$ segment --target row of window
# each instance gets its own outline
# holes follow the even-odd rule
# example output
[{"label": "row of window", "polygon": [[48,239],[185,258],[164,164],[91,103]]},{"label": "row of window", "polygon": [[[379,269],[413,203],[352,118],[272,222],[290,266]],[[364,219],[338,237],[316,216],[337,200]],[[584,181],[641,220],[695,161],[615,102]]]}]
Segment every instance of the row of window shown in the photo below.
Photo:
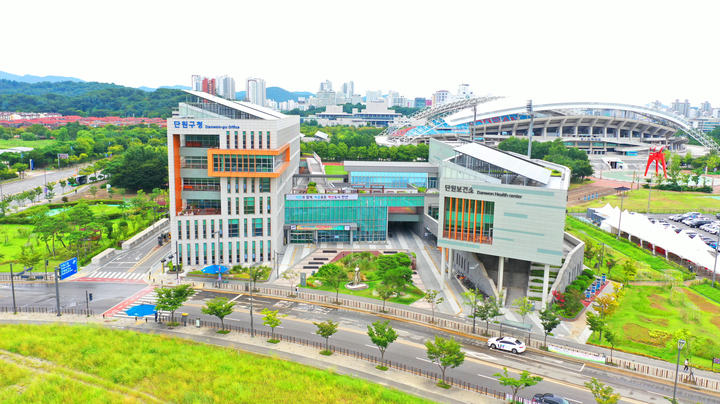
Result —
[{"label": "row of window", "polygon": [[351,184],[383,185],[387,187],[398,188],[405,188],[409,185],[413,185],[421,187],[437,188],[437,176],[428,176],[428,173],[391,172],[358,172],[350,172],[350,180]]},{"label": "row of window", "polygon": [[213,155],[213,169],[217,172],[273,172],[275,166],[274,159],[275,156],[267,155]]},{"label": "row of window", "polygon": [[242,136],[241,138],[238,131],[233,131],[233,133],[226,131],[227,149],[255,149],[257,144],[257,149],[271,149],[270,143],[271,136],[270,132],[265,132],[264,136],[262,131],[258,131],[256,137],[255,131],[249,131],[249,136],[247,131],[242,131]]},{"label": "row of window", "polygon": [[225,263],[226,258],[229,264],[237,264],[241,263],[271,261],[273,252],[270,240],[261,240],[259,241],[227,243],[227,254],[225,253],[224,248],[225,243],[217,243],[217,250],[215,242],[207,243],[194,243],[194,254],[190,254],[193,249],[193,244],[185,244],[185,251],[182,244],[178,244],[178,260],[189,265],[197,265],[220,264]]},{"label": "row of window", "polygon": [[[257,184],[257,189],[259,193],[271,193],[271,185],[270,187],[271,178],[242,178],[242,187],[243,193],[256,193],[256,182]],[[231,178],[227,178],[227,192],[231,193],[233,187],[235,193],[240,193],[241,185],[240,178]]]},{"label": "row of window", "polygon": [[183,190],[198,191],[220,191],[220,178],[183,178]]},{"label": "row of window", "polygon": [[[243,214],[255,214],[256,212],[255,207],[256,197],[245,197],[243,199],[242,210]],[[271,197],[258,197],[257,200],[259,208],[257,211],[258,214],[271,213]],[[227,214],[231,214],[240,215],[241,209],[240,198],[236,197],[233,204],[232,198],[228,197],[227,200]],[[265,206],[264,204],[264,199],[266,200]],[[264,210],[264,205],[266,209]]]},{"label": "row of window", "polygon": [[494,202],[447,197],[444,198],[443,235],[445,238],[471,242],[492,244],[492,235],[494,220]]},{"label": "row of window", "polygon": [[208,167],[207,160],[207,156],[181,156],[181,168],[194,169],[207,169]]},{"label": "row of window", "polygon": [[[193,239],[223,238],[224,237],[240,237],[240,219],[228,219],[228,232],[224,233],[222,219],[218,220],[218,231],[216,234],[215,220],[202,220],[202,224],[199,220],[185,220],[184,226],[182,220],[178,220],[177,225],[177,239],[182,241],[183,237],[188,240]],[[243,221],[243,237],[255,237],[272,236],[272,218],[252,218],[250,220],[246,218]],[[265,220],[266,227],[262,224]]]}]

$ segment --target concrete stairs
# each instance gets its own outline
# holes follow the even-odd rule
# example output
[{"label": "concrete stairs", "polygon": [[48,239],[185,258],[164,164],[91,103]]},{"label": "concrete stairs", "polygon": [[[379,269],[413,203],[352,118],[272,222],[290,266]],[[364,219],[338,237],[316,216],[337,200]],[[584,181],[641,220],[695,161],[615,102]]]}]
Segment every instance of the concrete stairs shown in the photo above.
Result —
[{"label": "concrete stairs", "polygon": [[[543,264],[533,263],[532,262],[530,269],[530,277],[529,279],[527,296],[533,301],[542,301],[542,290],[544,274],[543,273],[545,268]],[[560,268],[551,266],[550,269],[549,284],[548,289],[551,288],[557,277]]]}]

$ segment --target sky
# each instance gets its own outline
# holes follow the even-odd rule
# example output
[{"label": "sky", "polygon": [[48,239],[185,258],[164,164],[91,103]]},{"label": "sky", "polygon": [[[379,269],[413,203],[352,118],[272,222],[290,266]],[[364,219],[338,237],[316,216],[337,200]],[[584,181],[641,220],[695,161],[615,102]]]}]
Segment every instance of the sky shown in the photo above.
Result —
[{"label": "sky", "polygon": [[430,96],[437,90],[456,92],[459,84],[468,83],[476,94],[509,95],[536,98],[564,98],[568,101],[610,101],[643,104],[658,100],[668,105],[677,98],[688,99],[695,107],[705,100],[720,108],[720,60],[717,18],[720,13],[720,1],[605,0],[601,1],[520,0],[426,1],[385,0],[341,1],[310,0],[238,1],[85,1],[30,0],[4,3],[2,29],[11,45],[5,47],[6,57],[0,58],[0,71],[16,74],[72,76],[88,81],[109,82],[131,87],[173,85],[189,85],[193,73],[213,77],[226,74],[235,78],[237,91],[243,90],[245,77],[261,77],[268,87],[277,86],[287,90],[318,92],[320,82],[329,79],[337,91],[344,82],[354,81],[356,93],[364,95],[367,90],[396,91],[409,98]]}]

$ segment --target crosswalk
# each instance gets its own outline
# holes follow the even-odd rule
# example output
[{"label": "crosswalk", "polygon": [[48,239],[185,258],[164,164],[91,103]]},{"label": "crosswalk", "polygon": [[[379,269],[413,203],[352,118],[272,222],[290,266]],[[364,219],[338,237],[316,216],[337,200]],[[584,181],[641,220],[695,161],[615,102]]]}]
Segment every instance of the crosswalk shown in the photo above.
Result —
[{"label": "crosswalk", "polygon": [[[134,316],[130,316],[126,314],[127,310],[133,307],[144,304],[149,305],[156,305],[157,299],[157,295],[154,289],[151,292],[146,294],[133,302],[130,306],[123,310],[113,315],[113,317],[118,318],[135,318]],[[164,314],[161,311],[160,314]],[[151,315],[151,320],[153,319]]]},{"label": "crosswalk", "polygon": [[147,273],[138,273],[116,272],[97,271],[90,274],[84,276],[85,278],[106,279],[140,279],[147,278]]}]

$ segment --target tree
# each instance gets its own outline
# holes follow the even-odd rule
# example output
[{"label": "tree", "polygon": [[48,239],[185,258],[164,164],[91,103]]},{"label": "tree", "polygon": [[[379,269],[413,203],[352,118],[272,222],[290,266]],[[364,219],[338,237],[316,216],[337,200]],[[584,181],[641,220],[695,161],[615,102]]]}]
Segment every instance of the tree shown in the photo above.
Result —
[{"label": "tree", "polygon": [[385,304],[386,300],[390,299],[396,292],[395,288],[389,285],[382,283],[377,285],[375,289],[378,295],[383,301],[383,306],[382,311],[385,312]]},{"label": "tree", "polygon": [[619,307],[616,296],[607,294],[599,296],[595,300],[595,311],[600,313],[602,318],[605,318],[605,316],[609,316],[615,313],[615,312]]},{"label": "tree", "polygon": [[554,310],[550,308],[545,309],[540,311],[539,314],[540,321],[543,328],[544,333],[545,337],[544,341],[544,345],[547,346],[547,338],[548,334],[554,330],[561,322]]},{"label": "tree", "polygon": [[602,338],[602,331],[605,326],[604,320],[598,316],[592,313],[588,312],[586,316],[586,323],[589,327],[593,333],[593,338],[596,331],[600,331],[600,341]]},{"label": "tree", "polygon": [[326,347],[324,353],[331,354],[331,351],[329,351],[329,337],[336,333],[340,323],[335,323],[329,319],[324,322],[319,323],[313,322],[318,328],[317,334],[326,339]]},{"label": "tree", "polygon": [[611,270],[619,264],[619,259],[616,258],[610,255],[606,261],[606,266],[608,269],[608,275],[610,274]]},{"label": "tree", "polygon": [[288,315],[282,315],[278,316],[278,310],[271,311],[267,308],[263,308],[261,312],[265,317],[263,319],[263,324],[267,326],[271,327],[271,331],[272,333],[271,337],[270,342],[278,342],[274,336],[274,329],[279,326],[282,322],[279,317],[285,317]]},{"label": "tree", "polygon": [[321,266],[316,276],[321,279],[324,283],[328,284],[336,290],[336,303],[340,304],[339,303],[339,289],[343,282],[347,282],[348,279],[346,270],[339,265],[335,264],[326,264]]},{"label": "tree", "polygon": [[525,370],[519,374],[520,378],[516,379],[509,376],[507,368],[503,366],[504,373],[499,373],[493,374],[494,377],[498,377],[498,381],[502,386],[509,387],[512,392],[513,400],[516,399],[519,391],[525,388],[533,386],[537,384],[543,380],[543,378],[539,376],[531,376],[529,371]]},{"label": "tree", "polygon": [[94,185],[93,185],[89,188],[89,192],[93,195],[93,198],[95,198],[98,191],[98,187]]},{"label": "tree", "polygon": [[489,321],[502,314],[500,310],[500,306],[497,300],[487,296],[484,300],[482,305],[478,307],[476,314],[477,318],[481,320],[486,322],[486,329],[485,334],[489,336]]},{"label": "tree", "polygon": [[168,172],[167,147],[154,147],[147,145],[133,146],[121,155],[113,158],[106,167],[105,172],[110,175],[110,184],[115,187],[127,188],[133,190],[137,190],[142,189],[149,192],[154,188],[160,188],[165,187],[168,182]]},{"label": "tree", "polygon": [[300,275],[298,271],[294,270],[286,270],[282,275],[283,279],[289,282],[290,286],[291,294],[292,296],[293,290],[293,286],[298,283],[297,282],[298,279]]},{"label": "tree", "polygon": [[461,294],[464,301],[463,305],[464,304],[468,306],[471,310],[471,314],[467,317],[473,318],[473,326],[472,333],[475,333],[476,320],[479,308],[483,306],[483,299],[477,299],[481,296],[479,289],[473,289],[469,291]]},{"label": "tree", "polygon": [[190,285],[185,284],[172,288],[164,287],[156,289],[157,300],[156,301],[156,310],[161,311],[171,311],[171,318],[174,318],[174,312],[182,306],[195,292]]},{"label": "tree", "polygon": [[232,313],[236,302],[230,302],[227,298],[223,297],[217,297],[210,300],[201,308],[201,312],[204,314],[218,317],[221,321],[222,330],[224,330],[224,318]]},{"label": "tree", "polygon": [[513,302],[514,305],[518,306],[517,313],[522,316],[523,322],[524,324],[525,318],[528,314],[532,313],[534,309],[534,305],[532,301],[526,296],[521,298],[515,299]]},{"label": "tree", "polygon": [[444,297],[436,297],[440,292],[436,290],[431,290],[426,291],[423,299],[431,305],[432,313],[432,323],[435,323],[434,316],[435,307],[440,304],[444,301]]},{"label": "tree", "polygon": [[614,390],[610,387],[599,381],[595,378],[592,378],[590,382],[585,382],[584,384],[586,388],[588,388],[595,398],[598,404],[617,404],[622,396],[618,393],[614,393]]},{"label": "tree", "polygon": [[614,332],[609,329],[605,329],[605,339],[611,346],[611,357],[610,359],[612,363],[612,358],[614,347],[617,341],[617,336]]},{"label": "tree", "polygon": [[623,263],[622,267],[627,277],[627,280],[630,281],[634,280],[637,273],[637,266],[634,260],[628,259]]},{"label": "tree", "polygon": [[384,322],[378,320],[367,326],[368,330],[368,335],[373,343],[377,346],[381,353],[381,366],[384,366],[384,354],[390,344],[398,338],[398,334],[396,332],[389,324],[389,320]]},{"label": "tree", "polygon": [[441,385],[446,387],[445,378],[445,372],[448,367],[455,368],[459,366],[464,362],[465,354],[461,349],[461,345],[452,338],[446,339],[436,335],[434,342],[430,340],[426,341],[427,355],[428,359],[437,364],[440,368],[442,375]]},{"label": "tree", "polygon": [[396,288],[406,287],[406,284],[412,283],[412,271],[409,267],[400,266],[395,268],[388,270],[385,274],[383,278],[383,283]]},{"label": "tree", "polygon": [[248,275],[252,282],[252,287],[254,291],[256,289],[255,285],[258,280],[267,277],[271,273],[272,269],[271,267],[261,265],[259,266],[243,268],[237,264],[232,270],[238,270],[242,273]]},{"label": "tree", "polygon": [[16,163],[12,165],[11,168],[20,174],[22,178],[24,173],[29,167],[29,165],[21,163]]},{"label": "tree", "polygon": [[31,268],[35,266],[42,258],[41,254],[37,252],[30,246],[21,246],[21,254],[16,257],[16,261],[21,264],[26,268]]}]

